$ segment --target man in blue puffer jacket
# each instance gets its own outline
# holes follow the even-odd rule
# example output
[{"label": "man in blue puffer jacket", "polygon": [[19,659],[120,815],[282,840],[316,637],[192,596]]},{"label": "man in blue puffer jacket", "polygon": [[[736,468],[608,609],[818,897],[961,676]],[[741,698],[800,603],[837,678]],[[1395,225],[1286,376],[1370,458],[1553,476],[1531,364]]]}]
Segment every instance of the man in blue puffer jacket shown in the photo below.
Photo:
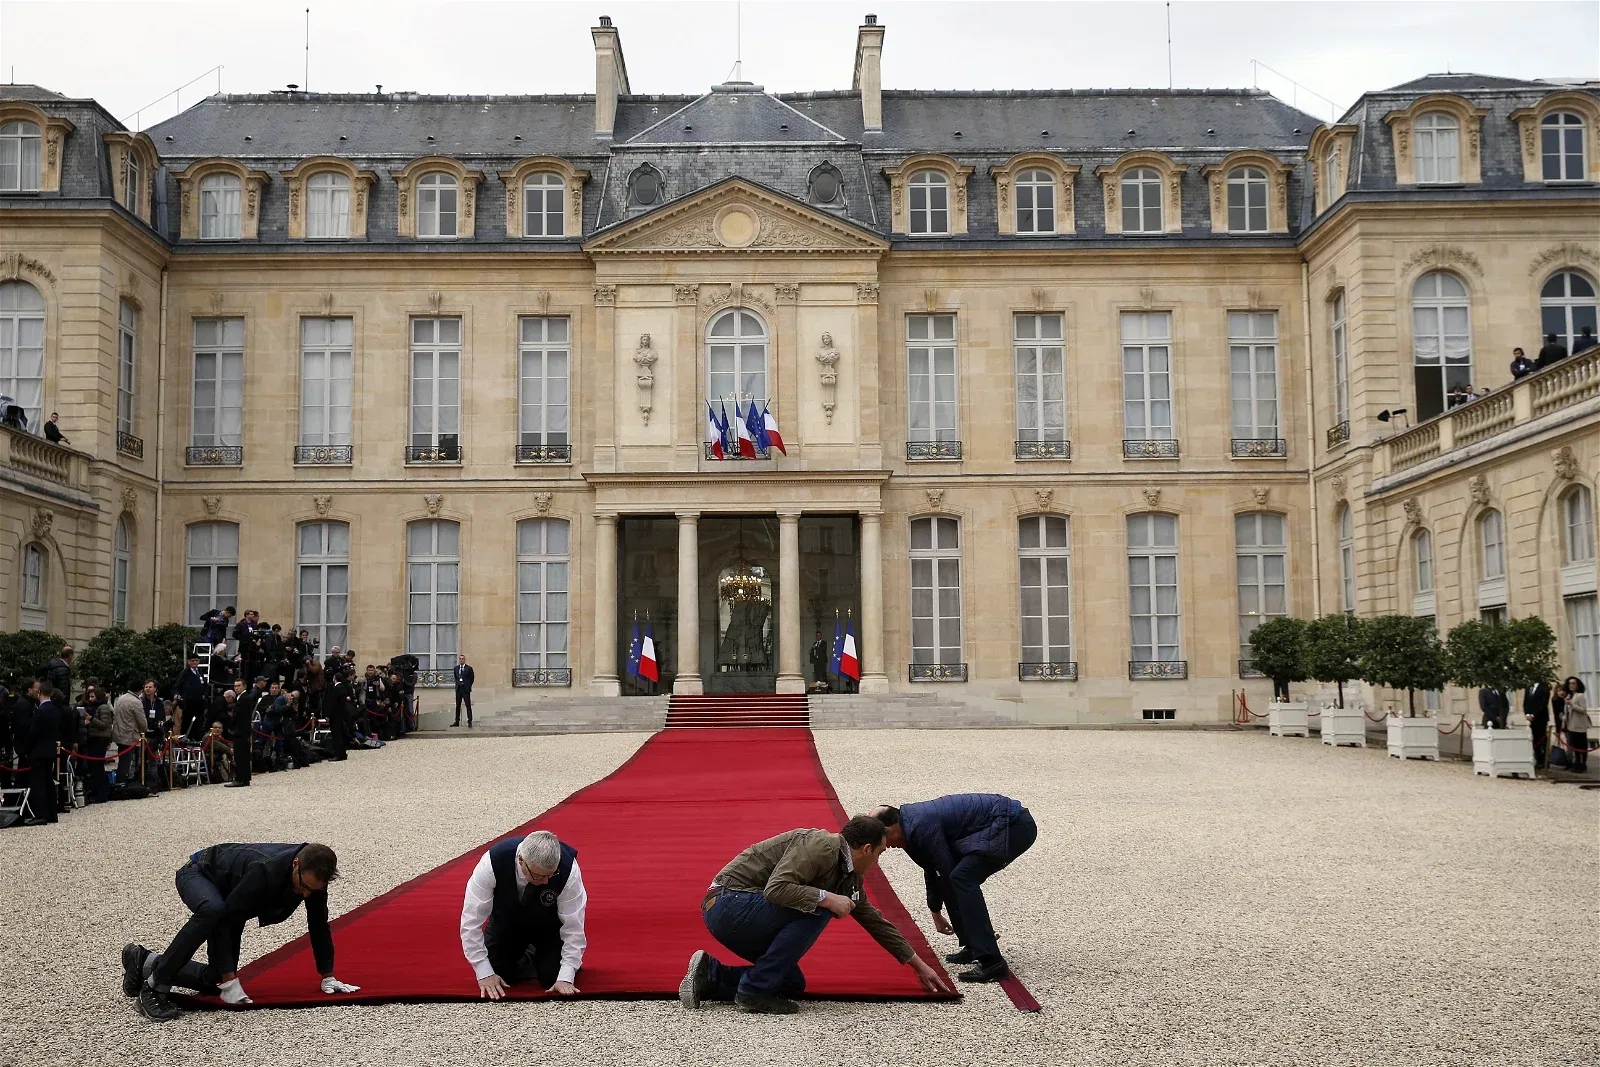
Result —
[{"label": "man in blue puffer jacket", "polygon": [[[937,931],[957,934],[962,950],[945,958],[950,963],[977,963],[975,969],[957,975],[964,982],[993,982],[1009,977],[1010,969],[1000,954],[981,885],[992,875],[1006,867],[1035,843],[1038,827],[1028,810],[1018,801],[999,794],[959,794],[897,807],[881,806],[871,813],[888,828],[886,844],[903,849],[924,871],[928,904]],[[950,910],[948,923],[942,913],[944,907]]]}]

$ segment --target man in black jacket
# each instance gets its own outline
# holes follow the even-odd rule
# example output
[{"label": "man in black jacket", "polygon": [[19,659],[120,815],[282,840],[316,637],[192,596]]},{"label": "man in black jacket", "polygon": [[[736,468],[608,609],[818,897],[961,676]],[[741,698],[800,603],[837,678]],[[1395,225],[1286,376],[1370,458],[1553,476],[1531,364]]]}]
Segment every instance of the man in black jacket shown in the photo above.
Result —
[{"label": "man in black jacket", "polygon": [[1551,333],[1546,336],[1546,343],[1539,351],[1536,361],[1536,366],[1539,370],[1552,365],[1568,357],[1567,348],[1560,343],[1558,334]]},{"label": "man in black jacket", "polygon": [[228,727],[228,733],[234,748],[235,779],[224,784],[229,787],[249,787],[252,774],[253,716],[266,691],[266,678],[257,676],[252,687],[235,700],[232,719]]},{"label": "man in black jacket", "polygon": [[1523,711],[1528,718],[1531,730],[1536,769],[1542,769],[1547,766],[1548,754],[1547,749],[1550,720],[1551,687],[1548,682],[1540,682],[1534,686],[1527,688],[1524,694]]},{"label": "man in black jacket", "polygon": [[173,686],[174,694],[181,706],[183,715],[183,723],[185,727],[194,719],[205,717],[208,682],[205,674],[200,668],[198,655],[191,651],[187,658],[187,662]]},{"label": "man in black jacket", "polygon": [[18,749],[29,767],[27,803],[33,817],[23,821],[22,825],[40,825],[57,822],[55,766],[63,716],[61,705],[65,703],[66,695],[55,692],[47,683],[35,682],[30,685],[27,695],[39,701],[33,708],[25,743],[18,742]]},{"label": "man in black jacket", "polygon": [[49,661],[45,669],[43,680],[47,686],[61,693],[62,704],[70,700],[71,688],[71,665],[74,655],[74,648],[69,645],[63,647],[59,653]]},{"label": "man in black jacket", "polygon": [[[333,977],[334,948],[328,921],[327,885],[338,877],[336,855],[326,844],[301,844],[218,844],[194,853],[176,875],[177,892],[192,914],[164,953],[158,955],[135,943],[122,949],[123,993],[135,999],[139,1012],[153,1021],[169,1021],[180,1014],[167,995],[174,984],[208,995],[218,995],[228,1004],[251,1003],[236,976],[243,928],[254,917],[263,928],[287,920],[304,900],[310,939],[323,993],[352,993],[359,989]],[[191,959],[203,943],[207,945],[208,963],[202,966]]]},{"label": "man in black jacket", "polygon": [[331,759],[341,761],[348,759],[346,751],[350,738],[350,718],[355,702],[355,693],[351,670],[347,664],[338,668],[336,679],[326,688],[324,696],[324,716],[327,721],[329,732],[327,744]]},{"label": "man in black jacket", "polygon": [[455,693],[455,720],[451,725],[459,728],[462,706],[465,702],[467,716],[467,727],[471,728],[473,719],[471,699],[471,692],[475,677],[474,669],[466,661],[465,654],[459,654],[457,664],[453,669]]}]

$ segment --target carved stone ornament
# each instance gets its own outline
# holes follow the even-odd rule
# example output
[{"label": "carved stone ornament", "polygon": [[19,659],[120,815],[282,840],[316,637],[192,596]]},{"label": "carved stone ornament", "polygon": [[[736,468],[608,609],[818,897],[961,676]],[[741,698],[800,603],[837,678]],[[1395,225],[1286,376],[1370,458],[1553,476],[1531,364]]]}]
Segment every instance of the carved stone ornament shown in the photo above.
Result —
[{"label": "carved stone ornament", "polygon": [[121,492],[121,502],[123,512],[133,515],[137,515],[138,497],[138,493],[133,487],[124,487]]},{"label": "carved stone ornament", "polygon": [[429,306],[435,315],[439,313],[442,307],[443,297],[441,292],[435,291],[429,295],[428,300]]},{"label": "carved stone ornament", "polygon": [[831,333],[825,331],[821,336],[821,347],[815,357],[820,366],[819,377],[822,390],[822,403],[827,424],[831,424],[835,410],[838,370],[837,365],[842,355],[834,346]]},{"label": "carved stone ornament", "polygon": [[316,513],[321,517],[326,517],[331,509],[333,499],[331,495],[318,495],[313,497],[313,503]]},{"label": "carved stone ornament", "polygon": [[1347,499],[1347,481],[1344,475],[1336,474],[1330,480],[1330,485],[1333,491],[1335,501],[1343,501]]},{"label": "carved stone ornament", "polygon": [[1473,476],[1469,483],[1469,489],[1472,501],[1479,505],[1487,505],[1491,498],[1490,490],[1485,475],[1479,474]]},{"label": "carved stone ornament", "polygon": [[651,335],[647,332],[640,335],[637,348],[632,358],[637,366],[636,379],[638,391],[638,405],[644,425],[648,425],[653,403],[653,388],[654,382],[653,367],[659,357],[652,345]]},{"label": "carved stone ornament", "polygon": [[325,317],[331,316],[335,301],[334,294],[330,291],[324,293],[320,299],[319,305]]},{"label": "carved stone ornament", "polygon": [[931,312],[936,310],[939,305],[939,296],[937,288],[929,288],[924,290],[924,297],[926,310]]},{"label": "carved stone ornament", "polygon": [[1422,511],[1419,501],[1413,497],[1403,501],[1402,505],[1407,523],[1413,525],[1421,525],[1423,520]]},{"label": "carved stone ornament", "polygon": [[43,508],[36,508],[31,518],[31,527],[33,539],[41,539],[49,534],[54,518],[53,512]]},{"label": "carved stone ornament", "polygon": [[1570,446],[1562,446],[1552,451],[1552,459],[1555,473],[1558,478],[1564,480],[1574,480],[1578,474],[1579,464]]},{"label": "carved stone ornament", "polygon": [[1247,295],[1248,307],[1252,310],[1257,310],[1263,307],[1264,300],[1263,293],[1261,289],[1253,287],[1247,290]]},{"label": "carved stone ornament", "polygon": [[858,283],[856,287],[857,303],[877,303],[879,295],[879,286],[874,283]]},{"label": "carved stone ornament", "polygon": [[19,278],[24,270],[52,283],[56,280],[53,273],[41,262],[16,251],[10,251],[0,258],[0,280],[9,280]]},{"label": "carved stone ornament", "polygon": [[673,285],[674,303],[678,305],[687,305],[692,306],[697,304],[699,300],[699,286],[694,284]]},{"label": "carved stone ornament", "polygon": [[1047,512],[1052,509],[1053,495],[1053,489],[1049,488],[1037,488],[1033,490],[1036,499],[1038,511]]},{"label": "carved stone ornament", "polygon": [[1592,267],[1600,266],[1600,257],[1594,250],[1573,242],[1567,242],[1547,249],[1534,258],[1527,273],[1531,276],[1537,275],[1553,264],[1570,265],[1585,263]]},{"label": "carved stone ornament", "polygon": [[431,516],[436,516],[440,513],[443,502],[443,494],[424,494],[424,500],[427,513]]},{"label": "carved stone ornament", "polygon": [[930,510],[937,511],[942,509],[945,490],[941,488],[932,488],[924,490]]},{"label": "carved stone ornament", "polygon": [[536,513],[541,516],[547,516],[550,510],[553,498],[553,494],[549,492],[536,492],[531,495]]},{"label": "carved stone ornament", "polygon": [[535,303],[541,315],[548,315],[551,298],[551,293],[547,290],[539,290],[535,295]]},{"label": "carved stone ornament", "polygon": [[1045,310],[1048,305],[1049,299],[1049,291],[1041,287],[1034,287],[1031,292],[1035,310],[1040,311]]},{"label": "carved stone ornament", "polygon": [[218,495],[207,495],[202,498],[202,503],[207,515],[214,516],[218,514],[221,508],[222,501],[222,497]]},{"label": "carved stone ornament", "polygon": [[596,306],[615,306],[617,293],[617,286],[605,285],[596,285],[593,290],[593,298]]},{"label": "carved stone ornament", "polygon": [[1153,287],[1147,286],[1142,286],[1139,291],[1141,305],[1146,308],[1152,307],[1155,301],[1155,293]]},{"label": "carved stone ornament", "polygon": [[1159,487],[1143,487],[1141,493],[1148,507],[1154,509],[1160,506],[1162,491]]},{"label": "carved stone ornament", "polygon": [[209,298],[211,309],[214,314],[220,314],[223,310],[226,303],[224,295],[219,291],[212,291]]},{"label": "carved stone ornament", "polygon": [[800,291],[800,284],[778,284],[774,286],[775,299],[780,304],[794,304],[798,302]]},{"label": "carved stone ornament", "polygon": [[1265,486],[1257,486],[1251,488],[1251,494],[1257,506],[1263,506],[1267,504],[1270,494],[1270,488]]},{"label": "carved stone ornament", "polygon": [[1405,273],[1420,264],[1438,268],[1465,267],[1478,276],[1483,276],[1483,267],[1475,255],[1458,245],[1441,243],[1420,248],[1413,252],[1402,265],[1401,272]]},{"label": "carved stone ornament", "polygon": [[724,307],[735,306],[753,306],[769,314],[774,312],[774,304],[757,289],[745,286],[741,281],[724,285],[701,286],[704,309],[714,312]]}]

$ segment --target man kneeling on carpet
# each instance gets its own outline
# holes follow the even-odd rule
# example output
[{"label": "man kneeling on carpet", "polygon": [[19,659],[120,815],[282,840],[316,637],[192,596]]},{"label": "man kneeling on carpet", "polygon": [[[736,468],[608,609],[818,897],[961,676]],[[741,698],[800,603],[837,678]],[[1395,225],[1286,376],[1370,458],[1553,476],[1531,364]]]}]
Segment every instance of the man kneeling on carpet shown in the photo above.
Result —
[{"label": "man kneeling on carpet", "polygon": [[[175,877],[180,897],[193,913],[164,953],[158,955],[135,943],[122,949],[123,993],[134,998],[141,1014],[154,1021],[169,1021],[180,1014],[167,995],[174,984],[208,995],[218,995],[229,1005],[251,1003],[236,974],[244,925],[253,917],[264,927],[287,920],[304,901],[310,940],[323,993],[354,993],[360,988],[338,981],[333,975],[334,949],[328,921],[327,884],[338,877],[336,854],[325,844],[216,844],[193,854]],[[208,963],[202,966],[191,959],[202,944],[207,944]]]},{"label": "man kneeling on carpet", "polygon": [[537,831],[520,838],[508,838],[490,847],[479,861],[466,885],[459,932],[463,951],[477,978],[481,998],[502,999],[511,985],[533,980],[557,995],[570,996],[579,992],[574,982],[586,949],[585,920],[587,897],[574,849],[549,831]]},{"label": "man kneeling on carpet", "polygon": [[902,963],[912,966],[925,990],[936,993],[951,992],[936,971],[917,956],[905,938],[866,898],[862,883],[887,847],[885,827],[877,819],[858,815],[837,834],[819,829],[796,829],[757,843],[744,850],[717,875],[702,903],[702,917],[711,936],[754,966],[730,966],[701,950],[693,953],[680,988],[680,1003],[694,1009],[707,1000],[733,1001],[743,1012],[789,1014],[799,1011],[792,997],[804,992],[806,982],[798,962],[813,946],[831,918],[853,916],[876,941]]}]

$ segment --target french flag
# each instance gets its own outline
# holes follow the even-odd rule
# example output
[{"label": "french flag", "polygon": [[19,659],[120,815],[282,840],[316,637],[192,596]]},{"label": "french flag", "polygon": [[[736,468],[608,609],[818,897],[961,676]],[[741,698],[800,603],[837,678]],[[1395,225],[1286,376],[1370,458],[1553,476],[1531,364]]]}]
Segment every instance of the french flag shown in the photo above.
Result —
[{"label": "french flag", "polygon": [[783,454],[787,455],[786,451],[776,418],[770,411],[769,407],[764,403],[762,417],[764,429],[763,434],[768,443],[768,448],[775,447]]},{"label": "french flag", "polygon": [[707,407],[708,417],[706,427],[706,442],[710,445],[713,457],[719,460],[725,458],[722,429],[718,422],[715,412],[711,408],[708,401]]},{"label": "french flag", "polygon": [[853,631],[853,619],[847,622],[842,654],[840,660],[839,674],[859,682],[861,675],[856,640]]},{"label": "french flag", "polygon": [[736,403],[734,415],[734,426],[737,436],[737,446],[740,457],[754,459],[757,454],[754,438],[753,438],[745,416]]},{"label": "french flag", "polygon": [[639,676],[652,682],[659,682],[659,673],[653,635],[653,625],[647,616],[646,625],[640,648],[637,672]]}]

